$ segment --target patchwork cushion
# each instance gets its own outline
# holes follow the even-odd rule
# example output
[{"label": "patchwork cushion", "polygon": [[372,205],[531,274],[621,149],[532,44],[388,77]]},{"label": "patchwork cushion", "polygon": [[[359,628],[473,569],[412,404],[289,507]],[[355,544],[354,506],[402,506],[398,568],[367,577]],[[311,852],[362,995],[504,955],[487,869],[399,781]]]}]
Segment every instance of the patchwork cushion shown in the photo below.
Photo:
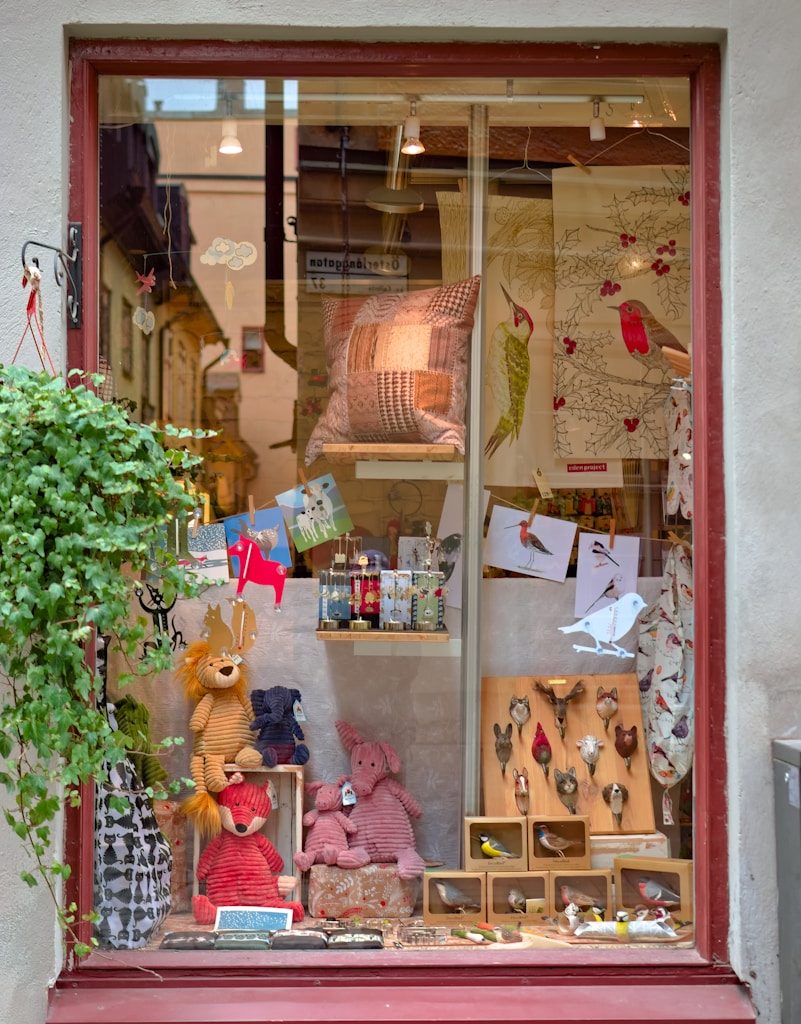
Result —
[{"label": "patchwork cushion", "polygon": [[478,277],[432,289],[403,294],[382,294],[368,298],[322,299],[325,342],[331,392],[329,404],[312,433],[305,453],[307,466],[321,454],[323,444],[367,442],[453,444],[464,454],[465,436],[464,416],[469,345],[480,281]]}]

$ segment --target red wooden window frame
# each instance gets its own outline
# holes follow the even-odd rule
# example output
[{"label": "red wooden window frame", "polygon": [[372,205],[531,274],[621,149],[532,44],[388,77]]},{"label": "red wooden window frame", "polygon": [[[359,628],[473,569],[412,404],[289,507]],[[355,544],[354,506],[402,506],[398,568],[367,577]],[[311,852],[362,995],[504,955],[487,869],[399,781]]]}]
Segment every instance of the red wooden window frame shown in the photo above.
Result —
[{"label": "red wooden window frame", "polygon": [[[155,965],[152,953],[95,954],[79,965],[72,964],[59,983],[62,997],[82,985],[125,986],[134,991],[154,983],[138,966],[156,966],[167,987],[187,983],[271,986],[271,1001],[286,987],[347,984],[388,985],[510,985],[552,982],[557,987],[574,979],[564,1000],[532,1007],[532,1017],[545,1021],[606,1020],[596,994],[585,1005],[597,1009],[598,1017],[566,1015],[568,1006],[582,986],[628,986],[661,984],[702,987],[736,981],[726,964],[729,921],[725,743],[723,729],[725,702],[724,508],[720,264],[720,61],[718,47],[708,45],[548,44],[410,44],[331,42],[105,41],[71,41],[70,219],[84,223],[84,327],[68,332],[68,366],[95,370],[97,357],[98,275],[98,75],[193,77],[312,77],[317,76],[540,77],[688,76],[691,84],[692,262],[695,445],[696,745],[694,776],[695,804],[696,950],[576,950],[529,954],[522,960],[483,954],[480,971],[474,954],[453,951],[401,957],[389,951],[370,955],[369,963],[358,954],[294,955],[267,970],[264,959],[249,954],[163,954]],[[81,807],[66,814],[67,856],[74,870],[66,892],[82,914],[91,907],[93,805],[89,786]],[[697,1018],[680,1015],[672,994],[665,1005],[651,1003],[642,1021],[658,1018],[662,1010],[683,1021]],[[328,1019],[365,1019],[355,1011],[341,1014],[332,1007]],[[698,1019],[747,1020],[751,1014],[710,1018],[699,1010]],[[72,1020],[63,1001],[53,1020]],[[426,1019],[425,999],[408,1019]],[[316,1019],[295,1005],[295,1020]],[[431,1018],[462,1019],[431,1008]],[[639,1022],[630,1002],[623,1018]],[[265,1019],[242,1010],[241,1019]],[[197,1019],[167,1015],[158,1019]]]}]

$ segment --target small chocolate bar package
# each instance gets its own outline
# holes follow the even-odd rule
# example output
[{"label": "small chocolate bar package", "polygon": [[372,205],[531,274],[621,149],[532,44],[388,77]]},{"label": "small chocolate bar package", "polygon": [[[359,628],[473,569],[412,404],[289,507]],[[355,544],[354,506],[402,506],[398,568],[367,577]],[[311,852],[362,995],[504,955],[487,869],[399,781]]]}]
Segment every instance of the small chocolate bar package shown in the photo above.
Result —
[{"label": "small chocolate bar package", "polygon": [[214,946],[215,950],[265,950],[270,948],[271,942],[271,933],[264,931],[229,931],[218,934]]},{"label": "small chocolate bar package", "polygon": [[353,928],[331,933],[328,938],[328,949],[379,949],[384,948],[383,933],[381,929],[367,928]]},{"label": "small chocolate bar package", "polygon": [[382,629],[400,631],[411,628],[411,612],[412,572],[407,570],[383,570],[380,574],[380,625]]},{"label": "small chocolate bar package", "polygon": [[310,950],[323,949],[328,946],[328,938],[323,931],[315,929],[296,929],[275,932],[272,938],[272,947],[273,951],[282,950]]},{"label": "small chocolate bar package", "polygon": [[166,933],[160,944],[160,949],[173,950],[207,950],[215,948],[215,943],[218,933],[211,931],[176,931]]}]

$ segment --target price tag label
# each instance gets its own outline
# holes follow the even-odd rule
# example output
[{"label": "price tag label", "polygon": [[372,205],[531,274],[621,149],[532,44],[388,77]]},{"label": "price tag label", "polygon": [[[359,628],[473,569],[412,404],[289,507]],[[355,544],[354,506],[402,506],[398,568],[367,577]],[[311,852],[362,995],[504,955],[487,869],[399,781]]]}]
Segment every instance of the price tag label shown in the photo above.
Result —
[{"label": "price tag label", "polygon": [[542,499],[553,499],[553,492],[544,474],[538,466],[536,470],[532,475],[536,486]]},{"label": "price tag label", "polygon": [[301,701],[299,699],[294,701],[293,708],[293,712],[295,717],[298,722],[303,722],[308,721],[304,711]]},{"label": "price tag label", "polygon": [[352,787],[351,783],[347,782],[343,784],[341,789],[342,797],[342,803],[344,807],[356,805],[357,801],[357,797],[355,792]]}]

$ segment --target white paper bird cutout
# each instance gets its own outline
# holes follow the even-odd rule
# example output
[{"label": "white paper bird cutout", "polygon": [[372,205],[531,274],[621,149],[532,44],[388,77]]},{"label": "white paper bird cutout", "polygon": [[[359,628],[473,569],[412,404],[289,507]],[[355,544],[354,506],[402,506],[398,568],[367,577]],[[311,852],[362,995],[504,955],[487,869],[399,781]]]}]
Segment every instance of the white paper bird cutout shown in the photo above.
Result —
[{"label": "white paper bird cutout", "polygon": [[[596,647],[573,645],[574,651],[593,653],[600,655],[609,654],[624,658],[634,657],[634,653],[627,650],[615,643],[629,632],[641,611],[647,606],[641,595],[631,592],[624,595],[613,604],[581,619],[573,625],[558,627],[561,633],[585,632],[596,641]],[[611,647],[603,647],[604,642]]]}]

